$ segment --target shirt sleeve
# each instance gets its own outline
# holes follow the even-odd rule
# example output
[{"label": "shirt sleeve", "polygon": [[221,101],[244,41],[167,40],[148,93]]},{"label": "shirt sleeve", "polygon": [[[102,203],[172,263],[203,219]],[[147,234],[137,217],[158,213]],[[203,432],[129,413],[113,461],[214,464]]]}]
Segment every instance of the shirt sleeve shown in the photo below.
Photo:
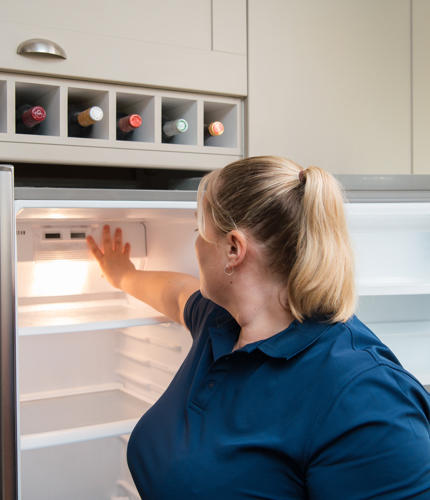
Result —
[{"label": "shirt sleeve", "polygon": [[315,426],[316,431],[309,441],[311,451],[306,474],[309,500],[366,500],[370,498],[389,500],[402,500],[406,499],[425,500],[430,499],[430,440],[429,435],[430,397],[423,387],[406,372],[382,365],[378,365],[358,376],[345,387],[334,401],[326,415],[316,415],[315,419],[320,425]]},{"label": "shirt sleeve", "polygon": [[207,321],[210,314],[216,310],[221,308],[210,300],[203,297],[200,291],[197,291],[189,297],[184,309],[184,318],[185,324],[194,339],[195,339]]}]

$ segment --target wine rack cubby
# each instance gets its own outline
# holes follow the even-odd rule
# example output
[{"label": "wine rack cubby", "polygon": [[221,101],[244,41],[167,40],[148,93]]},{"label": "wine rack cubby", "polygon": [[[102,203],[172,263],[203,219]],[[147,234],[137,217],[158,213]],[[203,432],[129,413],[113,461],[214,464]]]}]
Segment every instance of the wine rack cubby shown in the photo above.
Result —
[{"label": "wine rack cubby", "polygon": [[128,141],[135,142],[140,142],[155,143],[155,131],[154,127],[155,119],[155,97],[150,95],[142,94],[134,94],[118,92],[116,94],[116,111],[127,115],[134,114],[138,114],[142,119],[142,124],[134,132]]},{"label": "wine rack cubby", "polygon": [[[46,117],[40,125],[37,135],[44,136],[59,136],[60,126],[60,90],[58,86],[47,84],[38,84],[27,82],[15,81],[15,106],[9,105],[9,112],[26,103],[30,103],[34,106],[40,106],[44,108],[46,112]],[[19,135],[28,133],[33,135],[30,130],[27,132],[20,132]],[[14,118],[15,128],[16,123]],[[17,132],[16,127],[14,132]]]},{"label": "wine rack cubby", "polygon": [[[182,92],[176,91],[52,78],[36,76],[0,73],[0,127],[1,161],[11,163],[27,162],[64,165],[113,166],[187,169],[192,170],[209,170],[221,167],[243,156],[242,114],[243,103],[241,98]],[[104,118],[89,128],[89,133],[84,137],[75,132],[69,120],[69,113],[75,109],[84,110],[94,106],[101,108]],[[34,131],[18,130],[16,112],[17,108],[25,104],[44,107],[47,116]],[[141,119],[141,125],[125,138],[118,133],[117,121],[119,116],[138,114]],[[182,119],[187,123],[187,131],[168,137],[163,132],[163,122]],[[204,128],[213,121],[220,121],[225,128],[221,136],[209,136]]]},{"label": "wine rack cubby", "polygon": [[[100,123],[95,124],[89,128],[89,138],[105,140],[109,139],[109,97],[108,91],[100,91],[91,89],[68,87],[67,112],[73,107],[83,110],[93,106],[100,107],[103,111],[103,118]],[[70,126],[68,126],[67,135],[70,137],[80,137],[73,133]]]},{"label": "wine rack cubby", "polygon": [[206,134],[204,140],[204,146],[230,148],[237,148],[237,137],[233,134],[229,134],[228,131],[237,124],[238,116],[237,106],[230,104],[211,101],[204,101],[204,122],[206,125],[219,120],[224,126],[225,132],[217,138]]},{"label": "wine rack cubby", "polygon": [[182,99],[167,97],[162,97],[162,122],[164,117],[167,120],[173,120],[182,119],[186,120],[188,127],[185,132],[172,136],[169,140],[162,136],[163,143],[174,144],[193,145],[197,145],[197,107],[198,103],[196,100],[188,99]]}]

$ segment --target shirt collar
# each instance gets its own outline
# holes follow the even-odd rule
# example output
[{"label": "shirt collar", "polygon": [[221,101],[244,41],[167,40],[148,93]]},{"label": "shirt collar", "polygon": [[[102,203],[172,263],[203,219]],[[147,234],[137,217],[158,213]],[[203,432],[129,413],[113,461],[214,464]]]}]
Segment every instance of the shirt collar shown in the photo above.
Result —
[{"label": "shirt collar", "polygon": [[[268,339],[262,340],[246,345],[242,350],[249,352],[257,349],[269,356],[275,358],[282,358],[289,359],[305,349],[318,340],[323,334],[323,333],[334,325],[329,323],[308,319],[301,323],[296,319],[284,330]],[[216,323],[216,330],[220,336],[222,329],[231,338],[233,331],[238,333],[239,326],[233,317],[228,313],[217,318]]]}]

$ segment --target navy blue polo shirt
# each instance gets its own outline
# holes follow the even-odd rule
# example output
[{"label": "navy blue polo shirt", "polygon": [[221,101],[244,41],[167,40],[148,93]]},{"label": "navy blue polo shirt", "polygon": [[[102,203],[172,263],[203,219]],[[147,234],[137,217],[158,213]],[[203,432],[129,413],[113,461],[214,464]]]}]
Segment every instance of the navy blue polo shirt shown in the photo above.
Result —
[{"label": "navy blue polo shirt", "polygon": [[230,314],[197,292],[188,300],[185,310],[185,321],[194,339],[190,352],[167,390],[139,422],[131,435],[128,448],[128,464],[142,500],[240,500],[244,499],[279,500],[307,500],[430,499],[430,396],[417,380],[404,370],[389,349],[355,317],[344,323],[327,324],[314,321],[294,322],[285,330],[265,340],[253,343],[232,352],[240,328]]}]

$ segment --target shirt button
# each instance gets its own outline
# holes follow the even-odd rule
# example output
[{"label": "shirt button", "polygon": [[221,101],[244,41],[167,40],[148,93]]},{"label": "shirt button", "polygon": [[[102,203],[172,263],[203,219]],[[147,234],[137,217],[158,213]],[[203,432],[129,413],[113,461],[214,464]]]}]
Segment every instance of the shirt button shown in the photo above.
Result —
[{"label": "shirt button", "polygon": [[214,380],[209,380],[211,381],[208,381],[206,385],[208,389],[212,388],[212,387],[214,384]]}]

